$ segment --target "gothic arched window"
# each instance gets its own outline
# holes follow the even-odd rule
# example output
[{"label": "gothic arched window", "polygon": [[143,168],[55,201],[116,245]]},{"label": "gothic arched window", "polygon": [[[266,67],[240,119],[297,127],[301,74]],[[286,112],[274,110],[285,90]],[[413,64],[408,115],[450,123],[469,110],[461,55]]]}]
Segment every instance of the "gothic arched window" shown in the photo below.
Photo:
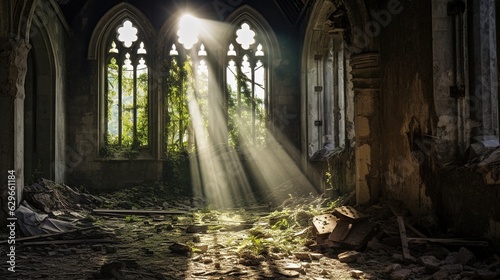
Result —
[{"label": "gothic arched window", "polygon": [[129,19],[125,19],[120,25],[116,26],[114,34],[108,40],[108,48],[105,59],[106,63],[105,72],[105,116],[106,136],[105,140],[107,145],[118,147],[131,147],[135,148],[148,145],[149,141],[148,125],[149,127],[148,106],[149,80],[148,61],[148,48],[133,22]]},{"label": "gothic arched window", "polygon": [[229,143],[234,146],[245,145],[251,145],[259,147],[264,146],[266,142],[266,125],[269,84],[268,73],[268,51],[267,44],[259,33],[249,21],[244,21],[237,25],[227,46],[226,54],[227,62],[225,74],[226,81],[227,95],[228,123]]}]

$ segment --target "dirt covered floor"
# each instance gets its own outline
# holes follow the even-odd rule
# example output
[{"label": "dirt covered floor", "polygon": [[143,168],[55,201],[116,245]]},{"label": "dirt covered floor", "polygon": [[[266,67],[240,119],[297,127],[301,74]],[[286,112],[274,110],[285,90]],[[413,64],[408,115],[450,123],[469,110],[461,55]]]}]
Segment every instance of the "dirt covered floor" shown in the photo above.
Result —
[{"label": "dirt covered floor", "polygon": [[[279,205],[270,205],[266,200],[259,204],[231,209],[216,209],[202,200],[180,196],[170,197],[157,186],[150,188],[146,186],[129,189],[116,193],[97,196],[46,181],[25,191],[25,204],[38,213],[46,214],[48,218],[69,223],[75,227],[63,231],[40,234],[29,237],[18,228],[15,256],[15,273],[8,271],[9,264],[2,262],[2,279],[260,279],[497,279],[500,274],[500,259],[486,240],[459,239],[438,232],[431,217],[413,217],[402,208],[385,203],[350,208],[362,217],[350,217],[350,220],[336,218],[336,226],[326,230],[318,217],[329,217],[350,200],[348,195],[333,201],[317,196],[290,196]],[[0,251],[4,258],[8,253],[8,246],[4,241]],[[403,221],[410,228],[403,232],[399,222]],[[361,230],[359,224],[370,225],[368,230]],[[2,240],[7,240],[7,233],[2,233]],[[409,240],[408,246],[401,245]],[[348,225],[339,233],[344,224]]]}]

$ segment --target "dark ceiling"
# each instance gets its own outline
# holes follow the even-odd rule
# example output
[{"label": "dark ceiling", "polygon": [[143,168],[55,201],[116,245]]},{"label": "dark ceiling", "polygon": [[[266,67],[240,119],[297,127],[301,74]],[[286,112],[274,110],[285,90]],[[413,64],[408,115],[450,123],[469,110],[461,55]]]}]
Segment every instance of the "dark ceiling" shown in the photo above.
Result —
[{"label": "dark ceiling", "polygon": [[[304,15],[304,12],[308,7],[312,0],[276,0],[272,1],[268,0],[243,0],[242,3],[246,3],[254,6],[258,6],[276,5],[290,23],[290,24],[295,26],[299,24]],[[67,21],[70,22],[74,19],[87,2],[93,1],[91,0],[56,0],[60,7]],[[192,4],[196,5],[197,0],[169,0],[174,4],[181,4],[179,2],[186,4]],[[218,0],[221,3],[228,2],[224,0]],[[207,4],[207,2],[203,0],[203,4]],[[129,0],[124,2],[130,2]]]}]

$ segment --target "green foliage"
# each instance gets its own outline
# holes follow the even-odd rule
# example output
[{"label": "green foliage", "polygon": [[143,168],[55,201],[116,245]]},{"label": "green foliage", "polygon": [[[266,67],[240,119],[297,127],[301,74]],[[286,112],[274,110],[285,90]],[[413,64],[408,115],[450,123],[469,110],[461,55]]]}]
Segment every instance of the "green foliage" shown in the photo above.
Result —
[{"label": "green foliage", "polygon": [[[123,154],[127,157],[133,157],[134,153],[126,149],[137,150],[139,147],[148,145],[149,132],[148,128],[149,124],[148,101],[148,71],[147,66],[141,69],[133,68],[128,70],[125,66],[120,67],[116,58],[112,57],[109,61],[107,67],[106,118],[106,133],[104,150],[100,151],[102,156],[111,156],[119,154]],[[134,72],[138,78],[134,80]]]},{"label": "green foliage", "polygon": [[[266,126],[265,107],[264,100],[256,96],[252,88],[255,88],[255,82],[252,86],[252,82],[242,70],[239,66],[234,69],[228,68],[228,80],[232,79],[236,80],[236,88],[228,84],[227,88],[228,96],[228,122],[229,144],[234,147],[240,147],[244,145],[252,145],[257,147],[261,147],[265,145],[266,131]],[[242,140],[246,140],[245,144]]]},{"label": "green foliage", "polygon": [[125,222],[127,223],[131,223],[140,221],[140,218],[134,215],[127,215],[125,218]]},{"label": "green foliage", "polygon": [[272,229],[277,229],[284,230],[289,228],[291,226],[286,218],[282,218],[282,219],[276,222],[272,227]]}]

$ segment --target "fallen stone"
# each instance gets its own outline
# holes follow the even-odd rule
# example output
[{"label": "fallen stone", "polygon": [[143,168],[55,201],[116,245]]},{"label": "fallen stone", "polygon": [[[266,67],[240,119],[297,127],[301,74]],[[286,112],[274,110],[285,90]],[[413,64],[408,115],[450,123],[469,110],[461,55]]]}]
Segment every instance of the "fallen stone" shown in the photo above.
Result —
[{"label": "fallen stone", "polygon": [[389,273],[390,273],[397,270],[401,269],[401,265],[399,264],[390,264],[392,265],[388,265],[384,270],[384,272]]},{"label": "fallen stone", "polygon": [[208,226],[204,225],[191,225],[186,229],[186,233],[206,233],[208,228]]},{"label": "fallen stone", "polygon": [[350,273],[351,277],[358,279],[362,277],[364,273],[363,271],[359,270],[351,270]]},{"label": "fallen stone", "polygon": [[450,274],[455,274],[459,273],[463,271],[463,267],[462,264],[451,264],[447,265],[444,265],[440,267],[441,270],[445,270],[446,271]]},{"label": "fallen stone", "polygon": [[459,262],[463,265],[467,265],[471,264],[475,261],[476,257],[475,256],[471,251],[464,247],[461,247],[458,252],[457,258]]},{"label": "fallen stone", "polygon": [[102,251],[102,245],[95,244],[97,245],[92,245],[91,248],[93,251]]},{"label": "fallen stone", "polygon": [[192,261],[201,261],[202,260],[202,256],[200,255],[198,255],[194,257],[193,256]]},{"label": "fallen stone", "polygon": [[305,252],[297,252],[293,253],[297,259],[301,260],[302,261],[310,261],[311,259],[311,257],[309,253]]},{"label": "fallen stone", "polygon": [[310,253],[310,257],[314,260],[320,260],[323,256],[324,258],[324,255],[319,253]]},{"label": "fallen stone", "polygon": [[292,270],[299,271],[303,269],[301,264],[293,263],[288,263],[286,264],[285,264],[283,268],[286,270]]},{"label": "fallen stone", "polygon": [[178,243],[174,243],[168,247],[172,251],[172,253],[183,254],[191,253],[192,251],[191,247],[188,246],[184,244]]},{"label": "fallen stone", "polygon": [[484,280],[491,279],[498,279],[497,277],[497,273],[489,270],[481,269],[476,271],[477,278],[482,279],[486,279]]},{"label": "fallen stone", "polygon": [[459,263],[458,256],[458,252],[452,252],[445,258],[444,263],[447,264],[454,264]]},{"label": "fallen stone", "polygon": [[193,247],[198,250],[201,253],[206,253],[208,250],[208,245],[198,245]]},{"label": "fallen stone", "polygon": [[105,250],[106,254],[112,254],[117,252],[117,248],[113,246],[105,246]]},{"label": "fallen stone", "polygon": [[419,263],[423,265],[429,272],[435,272],[439,270],[440,262],[436,257],[432,256],[421,256],[419,259]]},{"label": "fallen stone", "polygon": [[440,270],[436,272],[432,275],[433,279],[434,280],[444,280],[448,279],[448,277],[449,273],[445,270]]},{"label": "fallen stone", "polygon": [[298,271],[290,270],[286,270],[284,271],[280,271],[276,272],[286,277],[291,277],[295,278],[300,276],[300,273]]},{"label": "fallen stone", "polygon": [[392,280],[403,280],[408,279],[411,274],[412,273],[410,269],[399,269],[391,273],[390,278]]},{"label": "fallen stone", "polygon": [[346,263],[355,262],[361,255],[359,252],[355,251],[349,251],[341,253],[338,256],[338,260],[341,262]]},{"label": "fallen stone", "polygon": [[198,243],[201,242],[201,237],[198,235],[193,235],[193,239],[192,237],[194,243]]}]

